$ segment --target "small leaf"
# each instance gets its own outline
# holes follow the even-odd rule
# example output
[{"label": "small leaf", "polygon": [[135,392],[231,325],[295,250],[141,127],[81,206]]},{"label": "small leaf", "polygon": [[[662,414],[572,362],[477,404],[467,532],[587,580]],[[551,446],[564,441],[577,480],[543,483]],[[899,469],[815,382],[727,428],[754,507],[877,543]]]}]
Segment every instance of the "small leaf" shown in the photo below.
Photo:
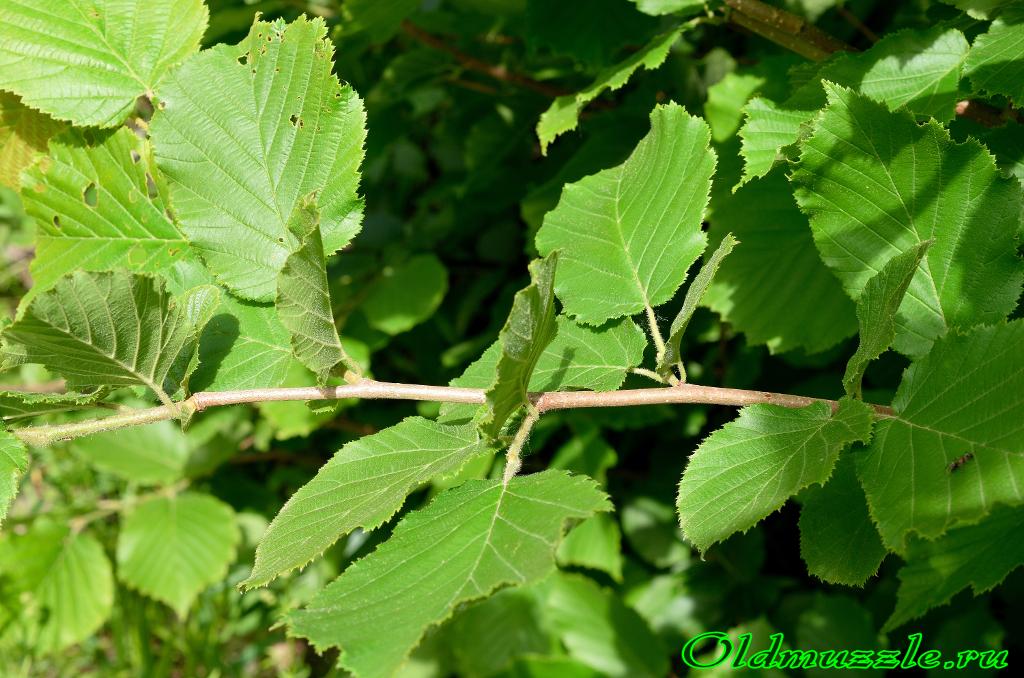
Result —
[{"label": "small leaf", "polygon": [[710,133],[704,120],[689,115],[678,104],[659,105],[651,112],[651,130],[623,164],[565,186],[559,205],[547,214],[535,240],[542,255],[561,249],[561,262],[556,278],[556,291],[568,314],[587,324],[600,324],[613,318],[634,314],[669,301],[685,278],[687,268],[700,256],[707,240],[700,227],[708,199],[711,178],[715,165],[715,153],[709,147]]},{"label": "small leaf", "polygon": [[1015,242],[1021,210],[1020,184],[1000,174],[991,155],[976,140],[955,144],[945,129],[933,122],[919,126],[909,113],[890,113],[884,106],[841,87],[827,84],[829,104],[815,122],[813,135],[803,144],[799,167],[792,177],[798,204],[808,214],[818,249],[852,298],[859,299],[867,283],[890,259],[923,241],[934,239],[909,287],[896,320],[895,349],[915,358],[927,352],[933,341],[953,328],[1000,321],[1015,308],[1024,278],[1024,264],[1016,254]]},{"label": "small leaf", "polygon": [[292,633],[308,639],[319,650],[334,646],[341,648],[340,665],[363,678],[391,676],[417,644],[428,627],[445,620],[460,603],[484,597],[503,585],[523,585],[541,580],[555,569],[554,556],[566,519],[581,519],[610,508],[606,498],[591,480],[552,470],[513,478],[505,485],[499,480],[476,480],[441,494],[424,509],[409,514],[396,527],[390,539],[367,556],[348,567],[342,575],[315,596],[306,607],[286,615]]},{"label": "small leaf", "polygon": [[171,74],[161,92],[163,107],[155,113],[151,128],[158,165],[168,178],[176,216],[185,234],[223,284],[243,298],[264,302],[273,300],[278,273],[298,242],[286,224],[304,196],[316,192],[321,215],[320,230],[327,255],[341,249],[359,231],[363,204],[357,193],[366,119],[359,97],[331,73],[333,50],[323,19],[308,20],[302,16],[291,23],[255,21],[247,38],[237,48],[222,45],[201,52]]},{"label": "small leaf", "polygon": [[473,425],[448,426],[412,416],[394,426],[346,444],[324,465],[313,479],[292,495],[268,528],[257,549],[253,572],[243,585],[249,588],[263,585],[279,575],[308,563],[341,537],[358,528],[370,530],[380,526],[400,509],[407,495],[418,486],[434,478],[454,474],[468,461],[488,451]]},{"label": "small leaf", "polygon": [[23,443],[0,422],[0,527],[6,517],[9,508],[17,494],[21,477],[28,468],[29,460],[27,448]]},{"label": "small leaf", "polygon": [[559,573],[541,585],[545,605],[543,615],[547,622],[561,638],[571,657],[601,672],[603,676],[657,678],[669,674],[666,649],[641,616],[626,605],[613,593],[582,576]]},{"label": "small leaf", "polygon": [[782,506],[788,498],[814,483],[824,484],[830,476],[840,452],[851,443],[868,439],[871,433],[872,413],[870,406],[845,398],[834,413],[827,403],[817,403],[798,409],[759,404],[742,408],[737,418],[709,436],[691,456],[679,486],[677,507],[682,528],[688,539],[702,551],[736,532],[745,531]]},{"label": "small leaf", "polygon": [[868,281],[857,304],[857,311],[860,327],[860,340],[857,350],[848,363],[843,380],[844,387],[848,395],[861,398],[861,382],[868,364],[888,349],[896,334],[895,319],[908,287],[932,241],[922,242],[889,260],[876,275]]},{"label": "small leaf", "polygon": [[866,580],[875,574],[886,555],[886,550],[869,514],[865,496],[856,475],[853,454],[846,454],[841,456],[831,477],[822,487],[811,487],[804,491],[799,522],[801,555],[807,565],[808,573],[828,583],[862,587]]},{"label": "small leaf", "polygon": [[976,38],[967,57],[964,70],[976,89],[990,93],[1005,95],[1018,104],[1024,101],[1024,61],[1020,58],[1024,47],[1024,7],[1018,3],[1008,5],[1002,13],[992,22],[987,31]]},{"label": "small leaf", "polygon": [[601,513],[582,521],[564,538],[557,551],[557,561],[560,566],[577,566],[605,572],[616,582],[622,582],[623,556],[621,552],[621,533],[617,522],[609,514]]},{"label": "small leaf", "polygon": [[509,417],[529,402],[528,387],[534,370],[545,349],[555,336],[556,329],[553,287],[559,255],[553,251],[541,260],[536,260],[530,264],[531,284],[517,293],[505,325],[499,333],[500,355],[497,362],[494,379],[486,391],[486,402],[479,429],[489,438],[497,438]]},{"label": "small leaf", "polygon": [[680,29],[675,29],[652,39],[646,46],[632,54],[621,62],[607,68],[600,73],[592,84],[577,93],[557,97],[539,119],[536,130],[543,154],[546,154],[548,146],[559,136],[576,128],[580,114],[584,108],[606,90],[616,90],[624,86],[635,71],[642,67],[648,70],[654,70],[664,62],[672,45],[676,42],[680,35]]},{"label": "small leaf", "polygon": [[1016,538],[1024,527],[1024,507],[999,506],[980,523],[957,528],[936,540],[916,539],[911,541],[906,557],[906,565],[899,571],[900,587],[897,593],[896,608],[881,630],[887,632],[923,615],[930,609],[946,604],[956,593],[970,586],[977,596],[997,586],[1008,574],[1024,564],[1024,540]]},{"label": "small leaf", "polygon": [[207,24],[208,12],[202,0],[13,0],[0,6],[0,87],[20,95],[26,104],[79,126],[113,127],[120,124],[132,111],[138,98],[159,90],[168,72],[197,49]]},{"label": "small leaf", "polygon": [[63,275],[77,270],[102,271],[120,269],[142,273],[159,273],[180,260],[193,257],[184,238],[171,222],[165,197],[158,192],[151,196],[150,187],[156,173],[149,144],[127,128],[122,128],[95,142],[82,132],[72,131],[52,140],[47,160],[25,173],[21,195],[27,212],[34,219],[36,227],[36,255],[30,266],[34,282],[29,298],[49,288]]},{"label": "small leaf", "polygon": [[687,290],[683,304],[672,323],[668,340],[666,341],[665,350],[658,358],[657,372],[665,378],[671,374],[673,366],[681,361],[680,346],[681,340],[693,315],[722,262],[730,254],[737,242],[730,232],[724,237],[715,251],[702,267]]},{"label": "small leaf", "polygon": [[446,294],[448,287],[448,271],[434,254],[415,255],[399,266],[387,269],[387,273],[369,292],[361,307],[371,326],[389,335],[395,335],[408,331],[434,314]]},{"label": "small leaf", "polygon": [[854,306],[836,278],[822,261],[814,242],[807,219],[798,208],[784,174],[779,167],[764,178],[745,184],[732,195],[719,193],[712,200],[709,235],[713,243],[731,231],[743,245],[723,261],[704,298],[704,303],[753,344],[764,344],[773,355],[801,348],[808,353],[820,352],[833,346],[857,330]]},{"label": "small leaf", "polygon": [[289,230],[299,242],[298,248],[288,256],[278,277],[276,306],[280,320],[291,335],[291,342],[296,358],[316,374],[318,384],[323,386],[339,364],[358,373],[358,368],[344,351],[335,325],[327,277],[325,260],[319,227],[319,213],[314,199],[308,198],[298,205],[289,223]]},{"label": "small leaf", "polygon": [[184,617],[195,598],[205,587],[222,580],[234,558],[240,535],[234,512],[229,506],[209,495],[188,492],[171,497],[161,497],[145,501],[129,511],[123,519],[117,547],[118,576],[124,583],[172,607],[180,617]]},{"label": "small leaf", "polygon": [[[52,289],[34,298],[20,318],[3,331],[5,356],[10,364],[39,363],[64,376],[70,388],[142,385],[151,389],[164,401],[181,390],[194,363],[202,326],[190,323],[187,295],[176,301],[165,290],[162,282],[143,276],[120,273],[96,273],[76,272],[59,280]],[[216,303],[218,295],[204,295],[208,303]]]},{"label": "small leaf", "polygon": [[[34,649],[43,654],[56,652],[82,641],[96,632],[110,615],[113,604],[113,580],[110,564],[98,539],[86,533],[72,533],[68,527],[37,520],[25,534],[8,534],[0,539],[0,575],[5,581],[5,592],[18,603],[0,632],[0,637],[5,643],[15,639],[31,638]],[[0,614],[7,616],[8,610],[0,610]]]},{"label": "small leaf", "polygon": [[[1024,353],[1024,319],[1004,324],[979,327],[964,335],[951,334],[935,342],[931,352],[907,368],[892,405],[896,416],[882,418],[876,425],[874,439],[866,451],[857,455],[857,471],[868,499],[872,516],[888,549],[905,554],[907,538],[912,533],[932,540],[959,524],[976,522],[1000,503],[1015,505],[1024,502]],[[964,461],[959,468],[950,468],[958,460]]]},{"label": "small leaf", "polygon": [[63,124],[38,111],[24,105],[16,95],[6,92],[0,91],[0,184],[16,190],[20,187],[20,173],[31,165],[36,158],[46,152],[49,139],[63,129]]}]

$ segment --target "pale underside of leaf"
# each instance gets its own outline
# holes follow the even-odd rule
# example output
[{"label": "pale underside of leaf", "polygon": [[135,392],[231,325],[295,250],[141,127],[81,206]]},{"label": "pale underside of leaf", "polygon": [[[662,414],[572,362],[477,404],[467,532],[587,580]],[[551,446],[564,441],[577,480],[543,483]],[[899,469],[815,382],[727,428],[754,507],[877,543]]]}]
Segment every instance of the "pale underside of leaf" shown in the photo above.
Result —
[{"label": "pale underside of leaf", "polygon": [[473,425],[448,426],[414,416],[394,426],[347,444],[333,456],[312,480],[292,495],[273,521],[258,546],[252,575],[243,583],[247,587],[261,586],[279,575],[308,563],[341,537],[358,528],[373,530],[393,516],[401,507],[408,493],[424,482],[456,473],[466,462],[488,450]]},{"label": "pale underside of leaf", "polygon": [[392,676],[429,627],[445,620],[460,603],[486,596],[502,586],[527,584],[541,579],[554,569],[554,557],[566,519],[586,517],[611,506],[593,481],[552,470],[537,474],[512,478],[506,486],[499,480],[472,481],[440,495],[426,508],[408,515],[396,528],[390,539],[373,553],[354,564],[313,599],[307,607],[287,615],[292,632],[308,639],[318,648],[341,647],[341,665],[363,678]]}]

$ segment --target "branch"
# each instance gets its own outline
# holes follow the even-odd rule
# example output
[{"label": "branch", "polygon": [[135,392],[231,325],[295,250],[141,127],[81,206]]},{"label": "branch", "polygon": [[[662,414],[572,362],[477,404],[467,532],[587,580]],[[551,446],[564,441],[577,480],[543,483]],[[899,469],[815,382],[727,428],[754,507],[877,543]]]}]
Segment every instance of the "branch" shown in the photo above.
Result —
[{"label": "branch", "polygon": [[[290,387],[195,393],[183,402],[113,415],[109,417],[78,422],[13,429],[9,431],[29,445],[41,446],[102,432],[174,419],[185,419],[210,407],[278,401],[334,400],[352,398],[390,400],[405,400],[479,404],[485,404],[485,391],[480,389],[385,382],[364,379],[357,383],[330,387]],[[538,414],[553,410],[667,404],[706,404],[732,406],[744,406],[754,404],[770,404],[798,408],[817,402],[824,402],[835,408],[837,403],[831,400],[762,391],[733,389],[682,383],[671,387],[631,389],[610,392],[572,391],[533,393],[530,398]],[[872,405],[879,416],[893,416],[893,409],[884,406]]]},{"label": "branch", "polygon": [[408,35],[431,48],[450,54],[463,67],[469,70],[483,74],[493,79],[525,88],[546,96],[554,98],[571,93],[570,91],[538,81],[523,75],[508,71],[505,66],[487,63],[463,52],[443,39],[423,30],[407,20],[402,22],[402,29]]},{"label": "branch", "polygon": [[[727,21],[748,30],[813,61],[821,61],[840,51],[858,51],[853,47],[823,31],[799,16],[756,0],[723,0],[727,6],[726,15]],[[956,114],[988,127],[1000,126],[1010,120],[1019,122],[1019,118],[1014,110],[1003,111],[983,102],[964,100],[957,103]]]}]

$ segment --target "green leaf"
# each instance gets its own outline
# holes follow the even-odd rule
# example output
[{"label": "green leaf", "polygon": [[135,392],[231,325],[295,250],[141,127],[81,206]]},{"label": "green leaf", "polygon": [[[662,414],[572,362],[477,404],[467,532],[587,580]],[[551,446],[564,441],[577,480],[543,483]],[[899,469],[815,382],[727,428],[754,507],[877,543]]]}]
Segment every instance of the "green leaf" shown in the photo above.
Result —
[{"label": "green leaf", "polygon": [[[878,633],[871,612],[855,599],[844,595],[830,595],[818,592],[814,596],[812,606],[802,612],[797,620],[795,649],[819,653],[827,652],[876,651],[880,648]],[[849,675],[854,671],[835,671],[835,666],[827,668],[816,667],[805,670],[810,678],[824,678],[838,673]],[[794,656],[785,668],[796,668],[799,654]]]},{"label": "green leaf", "polygon": [[1009,5],[990,25],[988,31],[975,39],[965,64],[965,72],[976,89],[995,94],[1005,95],[1017,103],[1024,102],[1024,59],[1020,58],[1024,50],[1024,6],[1018,4]]},{"label": "green leaf", "polygon": [[689,540],[702,551],[736,532],[745,531],[782,506],[788,498],[814,483],[824,484],[830,476],[840,452],[852,442],[866,440],[871,434],[872,409],[859,401],[844,399],[834,413],[826,402],[795,409],[772,405],[754,405],[743,408],[737,418],[709,436],[691,456],[679,486],[677,506],[683,530]]},{"label": "green leaf", "polygon": [[677,363],[681,363],[680,343],[692,317],[723,260],[727,257],[737,243],[731,232],[724,237],[714,252],[703,265],[687,290],[682,306],[671,324],[669,337],[665,345],[665,351],[657,357],[657,371],[664,377],[669,376]]},{"label": "green leaf", "polygon": [[289,221],[289,230],[299,242],[298,247],[288,256],[278,277],[276,306],[281,323],[291,333],[291,342],[296,358],[316,374],[318,384],[322,386],[338,365],[344,363],[345,367],[358,373],[358,368],[345,353],[335,326],[319,224],[319,213],[314,198],[303,199]]},{"label": "green leaf", "polygon": [[821,352],[856,331],[854,306],[831,271],[822,262],[814,243],[807,219],[798,209],[781,167],[763,178],[750,182],[723,200],[713,199],[709,235],[713,242],[731,231],[743,244],[722,263],[704,298],[704,303],[737,330],[743,332],[749,344],[766,344],[771,353],[783,353],[800,347],[809,353]]},{"label": "green leaf", "polygon": [[921,616],[930,609],[946,604],[956,593],[970,586],[977,596],[997,586],[1008,574],[1024,564],[1024,542],[1016,537],[1024,527],[1024,507],[999,506],[982,522],[975,525],[960,527],[935,540],[913,539],[907,551],[906,564],[899,572],[900,586],[898,590],[896,608],[883,627],[883,632],[891,630]]},{"label": "green leaf", "polygon": [[0,620],[6,621],[0,635],[2,639],[24,638],[41,654],[52,653],[84,640],[96,632],[109,616],[113,605],[113,581],[110,564],[99,541],[88,533],[72,533],[68,527],[38,520],[25,534],[6,534],[0,541],[0,574],[5,580],[5,587],[18,602],[9,619],[4,619],[8,610],[0,610]]},{"label": "green leaf", "polygon": [[823,487],[811,487],[804,491],[799,522],[801,555],[807,566],[808,573],[828,583],[862,587],[868,578],[875,575],[886,554],[886,550],[870,517],[864,492],[856,475],[853,453],[841,456],[831,477]]},{"label": "green leaf", "polygon": [[90,393],[43,393],[23,391],[6,391],[0,390],[0,418],[11,420],[36,416],[50,413],[82,409],[94,404],[106,395],[106,391],[101,390]]},{"label": "green leaf", "polygon": [[685,16],[700,12],[705,6],[705,0],[630,0],[637,5],[638,10],[648,15],[657,16],[680,13]]},{"label": "green leaf", "polygon": [[843,382],[847,395],[861,398],[861,382],[868,364],[888,349],[896,334],[896,316],[908,288],[926,252],[932,241],[928,240],[919,243],[889,260],[878,273],[868,281],[857,304],[857,312],[860,328],[860,340],[857,350],[848,362]]},{"label": "green leaf", "polygon": [[789,99],[780,103],[760,97],[751,100],[745,108],[747,119],[740,133],[743,143],[742,154],[746,162],[742,183],[754,177],[763,176],[774,166],[780,150],[796,142],[801,135],[801,129],[826,102],[820,82],[829,81],[851,88],[893,110],[903,107],[918,115],[945,121],[953,117],[960,94],[958,87],[961,67],[968,53],[968,44],[961,31],[938,26],[925,31],[904,30],[888,35],[862,54],[841,53],[826,63],[810,81],[797,88]]},{"label": "green leaf", "polygon": [[22,104],[19,98],[11,93],[0,91],[0,184],[16,190],[20,187],[20,175],[23,170],[31,165],[36,158],[46,152],[48,140],[62,129],[63,124],[41,113]]},{"label": "green leaf", "polygon": [[[546,0],[525,0],[525,41],[530,53],[552,53],[570,59],[587,71],[607,66],[627,47],[634,47],[645,42],[658,27],[658,22],[638,12],[625,0],[589,0],[586,10],[582,12],[570,3],[550,2]],[[565,30],[570,24],[574,30]]]},{"label": "green leaf", "polygon": [[914,357],[926,353],[933,341],[952,328],[1002,320],[1015,306],[1024,278],[1024,266],[1016,254],[1015,240],[1021,207],[1021,185],[1000,174],[991,155],[976,141],[954,144],[945,129],[933,122],[919,126],[909,113],[889,113],[884,106],[836,85],[827,84],[829,105],[815,122],[813,136],[803,143],[800,165],[792,177],[799,205],[807,213],[822,257],[854,299],[859,299],[867,283],[891,258],[925,240],[934,240],[911,283],[896,320],[895,349]]},{"label": "green leaf", "polygon": [[145,485],[149,484],[168,485],[183,477],[189,454],[189,445],[185,434],[177,422],[163,421],[145,426],[137,426],[115,431],[104,432],[74,440],[68,445],[73,452],[97,468],[129,481]]},{"label": "green leaf", "polygon": [[548,146],[559,136],[576,128],[580,114],[584,108],[606,90],[616,90],[624,86],[635,71],[642,67],[648,70],[654,70],[664,62],[672,46],[680,36],[681,30],[677,28],[654,38],[644,47],[620,62],[603,70],[591,85],[576,93],[557,97],[539,119],[536,130],[543,154],[546,154]]},{"label": "green leaf", "polygon": [[441,303],[448,289],[448,273],[441,261],[432,254],[414,255],[400,266],[384,268],[382,279],[372,287],[361,307],[371,326],[389,335],[394,335],[406,332],[433,315]]},{"label": "green leaf", "polygon": [[621,552],[621,533],[617,522],[610,515],[602,513],[586,519],[578,525],[564,538],[557,551],[557,561],[560,566],[573,565],[605,572],[616,582],[622,582],[623,556]]},{"label": "green leaf", "polygon": [[301,16],[295,22],[255,22],[248,37],[237,47],[218,46],[198,54],[171,75],[161,93],[162,104],[151,124],[157,164],[168,177],[176,216],[184,233],[222,283],[247,300],[272,301],[278,273],[298,242],[286,225],[302,198],[316,191],[325,252],[329,254],[341,249],[359,230],[363,203],[357,192],[366,120],[359,97],[331,73],[333,50],[322,19],[308,20]]},{"label": "green leaf", "polygon": [[165,291],[163,282],[139,275],[76,272],[59,280],[52,289],[34,298],[17,321],[3,331],[5,356],[10,364],[39,363],[64,376],[70,388],[142,385],[152,389],[163,401],[182,390],[190,372],[194,368],[199,336],[219,298],[217,289],[209,286],[194,288],[184,295],[174,298]]},{"label": "green leaf", "polygon": [[28,469],[29,459],[26,446],[0,422],[0,526],[6,516],[9,508],[17,494],[21,476]]},{"label": "green leaf", "polygon": [[191,256],[187,242],[170,220],[166,198],[158,192],[149,144],[126,127],[102,136],[74,131],[53,139],[47,159],[24,174],[22,197],[26,212],[36,220],[36,255],[30,266],[34,282],[30,297],[50,287],[65,274],[78,270],[101,271],[121,269],[143,273],[159,273],[177,261]]},{"label": "green leaf", "polygon": [[[274,305],[245,301],[225,292],[221,297],[221,305],[204,330],[199,349],[200,365],[189,380],[195,390],[232,390],[283,386],[293,372],[304,368],[294,357],[289,333],[282,323]],[[168,288],[174,295],[179,295],[196,286],[215,285],[216,281],[206,268],[194,260],[181,261],[163,275],[168,279]]]},{"label": "green leaf", "polygon": [[418,643],[427,627],[445,620],[460,603],[484,597],[503,585],[523,585],[540,580],[554,570],[554,555],[566,519],[584,518],[610,507],[605,496],[590,479],[549,471],[527,476],[516,476],[506,486],[499,480],[470,481],[435,498],[430,505],[403,518],[389,540],[351,567],[313,598],[306,608],[287,614],[292,633],[307,638],[318,650],[333,646],[341,647],[340,665],[363,678],[392,675]]},{"label": "green leaf", "polygon": [[410,417],[391,427],[346,444],[319,470],[318,474],[292,496],[274,519],[257,548],[254,569],[244,585],[250,588],[263,585],[281,574],[305,565],[341,537],[357,528],[372,530],[388,520],[400,509],[408,493],[431,479],[455,474],[466,462],[489,450],[473,425],[449,426],[418,417]]},{"label": "green leaf", "polygon": [[[1024,350],[1024,319],[1005,324],[979,327],[965,335],[951,334],[935,343],[930,353],[907,368],[893,403],[895,414],[876,423],[874,440],[866,452],[858,455],[857,469],[875,521],[888,549],[904,554],[907,536],[912,532],[932,540],[958,524],[976,522],[1000,503],[1024,503],[1024,462],[1020,453],[1024,446]],[[950,469],[951,463],[971,454],[959,468]]]},{"label": "green leaf", "polygon": [[651,112],[651,130],[624,163],[566,186],[557,207],[548,213],[536,238],[537,248],[543,255],[561,248],[561,262],[556,278],[556,291],[568,314],[587,324],[599,324],[612,318],[633,314],[669,301],[685,278],[687,269],[700,255],[707,243],[701,227],[715,164],[715,153],[709,147],[710,134],[707,125],[676,104],[659,105]]},{"label": "green leaf", "polygon": [[117,546],[118,577],[127,585],[172,607],[180,618],[184,617],[198,594],[206,587],[222,580],[234,558],[240,535],[234,511],[230,507],[212,496],[193,492],[187,492],[175,496],[150,499],[131,509],[123,519]]},{"label": "green leaf", "polygon": [[350,35],[365,32],[373,43],[386,43],[398,30],[403,20],[421,4],[419,0],[348,0],[344,7],[347,18],[343,25],[345,34]]},{"label": "green leaf", "polygon": [[508,319],[499,334],[501,352],[496,365],[494,378],[486,391],[486,402],[480,422],[480,430],[490,438],[497,438],[507,420],[519,408],[528,404],[528,387],[534,370],[546,347],[550,344],[556,333],[555,310],[553,288],[559,256],[558,252],[551,252],[543,259],[530,263],[531,284],[516,293]]},{"label": "green leaf", "polygon": [[542,585],[545,608],[543,614],[552,628],[561,638],[571,656],[607,676],[624,677],[658,677],[668,675],[669,667],[665,648],[640,615],[626,605],[615,595],[586,577],[559,573]]},{"label": "green leaf", "polygon": [[208,12],[202,0],[11,0],[0,7],[0,88],[19,94],[27,105],[80,126],[112,127],[121,123],[133,111],[137,98],[160,91],[167,73],[197,49],[207,24]]}]

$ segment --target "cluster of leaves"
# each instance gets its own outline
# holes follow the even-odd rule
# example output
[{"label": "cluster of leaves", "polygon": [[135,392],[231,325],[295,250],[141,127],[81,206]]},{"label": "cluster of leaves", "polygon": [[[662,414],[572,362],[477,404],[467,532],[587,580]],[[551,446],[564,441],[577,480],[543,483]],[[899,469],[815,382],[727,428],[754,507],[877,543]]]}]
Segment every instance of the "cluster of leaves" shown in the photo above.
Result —
[{"label": "cluster of leaves", "polygon": [[[677,643],[701,629],[787,630],[798,647],[884,645],[888,633],[924,616],[950,644],[965,642],[957,618],[987,630],[964,644],[999,646],[1002,632],[986,600],[954,595],[990,591],[1024,562],[1012,539],[1024,518],[1024,321],[1021,316],[1024,135],[1012,104],[1024,100],[1024,10],[1019,3],[963,2],[881,10],[882,38],[818,63],[801,63],[756,38],[729,34],[721,6],[686,0],[601,0],[587,10],[542,0],[323,3],[49,0],[0,5],[0,176],[8,250],[31,246],[30,282],[3,280],[13,307],[2,333],[7,389],[0,396],[0,649],[66,668],[120,657],[121,665],[166,672],[179,647],[189,672],[226,662],[218,646],[241,641],[236,671],[294,668],[283,652],[310,647],[357,676],[458,672],[467,675],[664,675]],[[660,407],[538,413],[531,391],[616,391],[653,381],[666,390],[688,381],[835,398],[796,408],[757,403],[733,412]],[[483,389],[484,405],[264,402],[188,416],[192,392],[358,383],[368,378]],[[181,418],[29,449],[37,418],[58,425],[156,404]],[[150,600],[172,609],[181,634],[137,631],[162,613]],[[795,566],[764,541],[798,537],[803,564]],[[212,616],[231,619],[229,636],[193,642]],[[998,127],[982,127],[962,114],[972,106],[1001,111]],[[292,641],[265,631],[280,617]],[[834,585],[867,587],[856,597]],[[799,521],[783,508],[795,497]]]}]

